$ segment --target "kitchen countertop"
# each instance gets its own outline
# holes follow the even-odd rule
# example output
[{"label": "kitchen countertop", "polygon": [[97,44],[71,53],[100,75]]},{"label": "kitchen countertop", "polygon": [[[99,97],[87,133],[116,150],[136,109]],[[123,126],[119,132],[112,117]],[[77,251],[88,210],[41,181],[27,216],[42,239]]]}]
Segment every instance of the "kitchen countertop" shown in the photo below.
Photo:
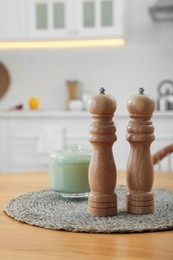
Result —
[{"label": "kitchen countertop", "polygon": [[[75,111],[55,110],[57,111],[39,110],[35,111],[29,110],[22,110],[20,111],[16,110],[14,111],[0,111],[0,118],[24,118],[28,117],[33,118],[31,117],[45,118],[49,117],[50,118],[66,118],[71,117],[84,118],[88,118],[90,117],[90,113],[87,111]],[[172,118],[173,116],[173,111],[167,111],[163,112],[159,111],[157,111],[153,113],[153,117],[158,118]],[[121,113],[119,112],[114,114],[115,118],[128,118],[128,111],[127,113],[123,112]]]},{"label": "kitchen countertop", "polygon": [[[24,193],[37,190],[48,189],[49,187],[49,177],[48,172],[22,172],[24,173],[6,174],[0,174],[0,255],[0,259],[7,260],[31,260],[29,259],[38,260],[53,260],[58,259],[63,260],[67,259],[76,260],[113,260],[117,259],[128,260],[140,259],[155,260],[162,259],[166,260],[169,259],[171,260],[173,255],[173,248],[172,244],[173,238],[173,230],[169,231],[151,232],[132,234],[102,234],[78,233],[50,230],[32,226],[16,221],[5,214],[2,207],[11,199]],[[155,187],[173,189],[173,173],[155,173]],[[118,171],[117,185],[125,184],[125,171]]]}]

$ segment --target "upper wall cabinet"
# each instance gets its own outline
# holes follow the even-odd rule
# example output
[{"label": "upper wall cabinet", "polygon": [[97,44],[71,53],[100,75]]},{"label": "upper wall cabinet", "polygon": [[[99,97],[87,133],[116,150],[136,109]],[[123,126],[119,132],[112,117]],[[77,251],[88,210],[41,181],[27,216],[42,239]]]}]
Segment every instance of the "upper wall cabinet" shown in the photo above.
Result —
[{"label": "upper wall cabinet", "polygon": [[26,9],[26,2],[23,0],[0,0],[0,39],[1,41],[12,40],[19,40],[26,39],[27,35],[26,26],[26,17],[25,13]]},{"label": "upper wall cabinet", "polygon": [[76,33],[78,34],[82,37],[103,37],[122,36],[123,34],[123,21],[124,1],[122,0],[77,0],[76,13]]},{"label": "upper wall cabinet", "polygon": [[63,38],[67,36],[71,31],[72,24],[70,19],[71,13],[70,7],[71,7],[73,1],[65,0],[29,0],[28,3],[28,16],[30,19],[28,24],[28,28],[29,38],[32,39],[52,39]]},{"label": "upper wall cabinet", "polygon": [[28,15],[29,19],[28,28],[28,35],[30,39],[68,39],[97,37],[104,37],[123,36],[123,20],[124,4],[125,0],[57,0],[28,0]]}]

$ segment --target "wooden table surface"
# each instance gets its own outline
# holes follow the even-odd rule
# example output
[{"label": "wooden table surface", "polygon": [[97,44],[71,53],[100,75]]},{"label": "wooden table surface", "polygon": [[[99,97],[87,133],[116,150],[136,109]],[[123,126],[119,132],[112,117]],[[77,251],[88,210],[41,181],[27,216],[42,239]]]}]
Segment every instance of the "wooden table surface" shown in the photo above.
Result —
[{"label": "wooden table surface", "polygon": [[[29,173],[5,174],[0,174],[0,260],[6,260],[10,259],[17,260],[52,259],[61,260],[68,259],[83,260],[87,259],[100,260],[131,259],[129,260],[156,259],[168,259],[173,260],[173,231],[166,231],[149,233],[129,234],[99,234],[77,233],[49,230],[37,227],[34,227],[14,220],[6,215],[3,210],[3,206],[11,199],[26,192],[49,188],[49,177],[47,172],[31,172]],[[156,173],[154,186],[164,188],[173,189],[173,173]],[[125,175],[123,171],[118,171],[118,177],[117,184],[125,184]]]}]

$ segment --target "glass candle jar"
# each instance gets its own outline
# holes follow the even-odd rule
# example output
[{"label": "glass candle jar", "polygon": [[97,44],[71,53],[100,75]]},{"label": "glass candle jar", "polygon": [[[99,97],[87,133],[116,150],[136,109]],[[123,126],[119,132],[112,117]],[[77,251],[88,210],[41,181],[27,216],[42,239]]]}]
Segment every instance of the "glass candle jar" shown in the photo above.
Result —
[{"label": "glass candle jar", "polygon": [[50,182],[50,186],[51,190],[57,191],[61,197],[65,198],[76,199],[87,198],[89,190],[90,190],[88,180],[88,169],[91,156],[91,152],[85,151],[81,149],[79,145],[71,145],[67,150],[57,151],[50,153],[49,162]]}]

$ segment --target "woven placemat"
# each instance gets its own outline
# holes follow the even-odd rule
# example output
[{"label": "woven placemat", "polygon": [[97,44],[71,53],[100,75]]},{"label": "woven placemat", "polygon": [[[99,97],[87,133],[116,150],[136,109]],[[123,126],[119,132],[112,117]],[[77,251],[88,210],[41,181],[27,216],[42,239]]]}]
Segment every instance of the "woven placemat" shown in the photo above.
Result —
[{"label": "woven placemat", "polygon": [[126,190],[125,186],[118,186],[116,190],[118,198],[118,212],[117,216],[109,217],[91,217],[87,212],[87,200],[79,201],[74,201],[61,198],[56,191],[44,190],[27,193],[11,200],[5,205],[4,210],[7,214],[17,220],[31,225],[49,229],[70,231],[75,232],[102,233],[118,233],[143,232],[173,229],[173,191],[161,189],[154,189],[155,197],[155,210],[154,214],[138,215],[129,214],[125,212],[125,196]]}]

